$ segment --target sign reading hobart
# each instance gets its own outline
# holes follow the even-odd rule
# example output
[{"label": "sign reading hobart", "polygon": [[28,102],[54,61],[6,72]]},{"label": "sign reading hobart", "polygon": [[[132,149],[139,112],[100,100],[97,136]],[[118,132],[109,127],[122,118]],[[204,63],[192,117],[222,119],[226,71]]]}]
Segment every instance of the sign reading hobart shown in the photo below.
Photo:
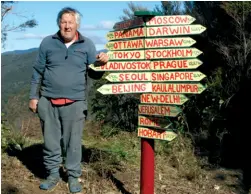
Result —
[{"label": "sign reading hobart", "polygon": [[171,141],[177,137],[177,134],[172,131],[166,131],[154,129],[145,128],[139,127],[138,130],[138,137],[148,138],[155,139],[170,141]]}]

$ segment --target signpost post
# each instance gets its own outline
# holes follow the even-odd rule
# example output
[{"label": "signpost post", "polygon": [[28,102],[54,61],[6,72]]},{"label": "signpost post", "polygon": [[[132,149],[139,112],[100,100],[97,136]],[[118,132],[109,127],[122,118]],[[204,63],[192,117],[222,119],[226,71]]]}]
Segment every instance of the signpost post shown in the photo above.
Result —
[{"label": "signpost post", "polygon": [[114,94],[140,93],[140,103],[138,107],[138,135],[141,139],[141,159],[140,194],[154,194],[154,139],[159,140],[171,141],[176,138],[177,134],[173,132],[172,123],[166,118],[171,117],[176,117],[183,111],[177,106],[185,104],[189,99],[183,94],[201,94],[206,88],[198,82],[207,77],[203,73],[194,70],[203,63],[196,58],[203,53],[196,48],[189,48],[197,42],[195,40],[184,35],[193,35],[200,34],[207,29],[203,26],[198,24],[194,25],[195,18],[188,15],[182,15],[160,16],[157,12],[141,11],[137,11],[133,14],[138,17],[129,20],[116,23],[113,28],[114,30],[107,33],[106,37],[109,42],[105,45],[108,50],[109,61],[106,65],[97,67],[93,64],[89,67],[96,71],[113,71],[105,78],[113,84],[106,84],[97,89],[103,95]]}]

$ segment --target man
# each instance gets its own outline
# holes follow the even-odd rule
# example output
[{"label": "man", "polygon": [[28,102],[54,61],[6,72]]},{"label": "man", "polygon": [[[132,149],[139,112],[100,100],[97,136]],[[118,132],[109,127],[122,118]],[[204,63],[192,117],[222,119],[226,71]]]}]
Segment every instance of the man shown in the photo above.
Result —
[{"label": "man", "polygon": [[[60,30],[54,35],[45,37],[41,43],[39,48],[39,52],[33,70],[31,85],[29,108],[34,112],[38,112],[41,122],[44,140],[44,147],[43,151],[44,157],[44,164],[48,174],[47,179],[39,185],[42,190],[50,190],[56,186],[60,179],[59,172],[59,167],[62,162],[61,151],[61,138],[63,141],[63,150],[66,152],[65,167],[68,173],[68,185],[71,193],[80,192],[82,188],[78,180],[81,175],[81,144],[83,125],[86,115],[87,105],[85,96],[86,86],[86,74],[89,64],[98,62],[100,65],[107,63],[109,57],[104,53],[96,54],[95,46],[91,40],[81,35],[78,31],[80,24],[81,14],[76,10],[68,7],[63,9],[58,13],[57,22]],[[101,78],[103,74],[99,74],[88,69],[88,74],[95,73],[92,77],[97,78]],[[39,89],[40,79],[41,81],[41,86]],[[38,93],[40,90],[40,96]]]}]

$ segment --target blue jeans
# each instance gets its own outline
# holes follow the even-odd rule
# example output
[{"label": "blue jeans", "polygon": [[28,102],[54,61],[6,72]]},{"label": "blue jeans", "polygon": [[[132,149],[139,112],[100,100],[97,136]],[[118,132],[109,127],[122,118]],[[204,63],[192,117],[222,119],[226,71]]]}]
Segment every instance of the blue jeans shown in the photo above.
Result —
[{"label": "blue jeans", "polygon": [[[66,154],[65,163],[65,167],[68,171],[68,175],[73,177],[77,177],[81,176],[81,172],[82,144],[82,135],[86,113],[87,108],[86,101],[77,101],[73,103],[65,105],[60,106],[52,104],[48,98],[42,96],[39,100],[38,105],[38,114],[40,118],[43,133],[44,141],[43,154],[44,160],[44,164],[48,174],[59,173],[59,167],[62,162],[62,148]],[[61,138],[63,141],[63,148],[61,142]]]}]

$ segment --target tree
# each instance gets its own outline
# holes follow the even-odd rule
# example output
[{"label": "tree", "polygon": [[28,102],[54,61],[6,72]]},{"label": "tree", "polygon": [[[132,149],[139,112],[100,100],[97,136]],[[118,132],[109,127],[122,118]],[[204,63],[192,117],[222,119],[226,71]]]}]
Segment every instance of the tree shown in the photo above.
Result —
[{"label": "tree", "polygon": [[123,9],[123,11],[124,15],[119,17],[120,20],[122,21],[132,19],[135,17],[134,14],[135,11],[147,11],[149,10],[145,7],[141,5],[137,5],[132,2],[130,2],[128,3],[128,7],[127,9]]},{"label": "tree", "polygon": [[157,6],[156,4],[155,9],[155,11],[158,12],[162,13],[162,15],[177,15],[182,13],[182,9],[181,9],[183,2],[175,1],[161,1],[161,6]]},{"label": "tree", "polygon": [[[5,48],[5,46],[7,39],[8,32],[24,31],[25,29],[29,28],[33,28],[37,26],[38,25],[36,20],[32,19],[29,19],[25,16],[19,13],[15,13],[13,12],[14,8],[13,5],[17,2],[11,1],[1,1],[1,27],[2,25],[1,32],[1,36],[2,48]],[[6,18],[11,14],[14,15],[17,17],[21,18],[25,18],[26,21],[18,24],[13,24],[11,25],[10,23],[6,22]]]}]

